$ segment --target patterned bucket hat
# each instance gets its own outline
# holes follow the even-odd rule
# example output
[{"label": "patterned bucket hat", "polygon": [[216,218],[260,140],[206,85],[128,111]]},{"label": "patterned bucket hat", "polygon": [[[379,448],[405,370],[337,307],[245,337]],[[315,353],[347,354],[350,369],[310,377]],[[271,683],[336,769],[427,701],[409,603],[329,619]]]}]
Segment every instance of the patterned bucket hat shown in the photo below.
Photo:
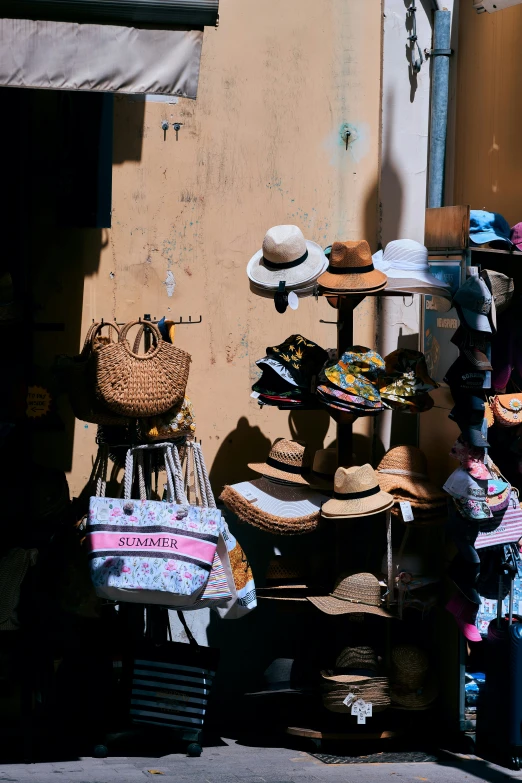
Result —
[{"label": "patterned bucket hat", "polygon": [[287,338],[284,342],[277,346],[267,348],[266,352],[269,359],[278,363],[284,369],[279,373],[287,380],[293,379],[297,386],[309,389],[313,376],[318,374],[328,358],[328,352],[312,341],[299,334],[295,334]]},{"label": "patterned bucket hat", "polygon": [[385,374],[379,384],[379,392],[384,405],[392,409],[414,412],[422,412],[433,407],[433,401],[428,392],[438,387],[437,382],[432,379],[428,373],[425,356],[421,352],[410,349],[398,349],[385,357]]},{"label": "patterned bucket hat", "polygon": [[379,354],[363,346],[353,346],[350,350],[346,351],[336,363],[325,367],[322,374],[327,382],[344,392],[359,397],[372,403],[380,403],[380,396],[376,386],[373,382],[377,381],[379,377],[383,375],[385,370],[385,362]]}]

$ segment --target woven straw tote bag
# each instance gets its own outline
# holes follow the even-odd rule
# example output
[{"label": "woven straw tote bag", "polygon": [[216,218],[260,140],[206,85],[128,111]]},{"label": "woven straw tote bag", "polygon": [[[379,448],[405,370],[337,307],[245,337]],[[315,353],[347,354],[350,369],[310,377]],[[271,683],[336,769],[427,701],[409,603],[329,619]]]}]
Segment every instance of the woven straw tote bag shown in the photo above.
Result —
[{"label": "woven straw tote bag", "polygon": [[[83,347],[79,355],[72,357],[60,357],[56,369],[64,389],[68,395],[74,414],[80,420],[107,426],[124,426],[129,423],[128,419],[112,412],[96,399],[92,366],[95,361],[94,355],[108,347],[111,343],[111,329],[119,338],[120,328],[113,322],[97,322],[90,326],[86,335]],[[109,336],[101,335],[104,328],[109,328]]]},{"label": "woven straw tote bag", "polygon": [[187,383],[191,358],[188,353],[173,345],[164,341],[157,327],[151,323],[142,323],[143,328],[151,330],[153,345],[147,353],[139,354],[130,347],[127,338],[127,334],[131,327],[141,323],[137,320],[126,324],[121,330],[118,342],[106,347],[96,355],[95,377],[97,397],[111,410],[123,415],[133,417],[154,416],[165,412],[183,400]]},{"label": "woven straw tote bag", "polygon": [[496,424],[503,427],[513,427],[522,424],[522,392],[503,394],[490,398],[490,403]]}]

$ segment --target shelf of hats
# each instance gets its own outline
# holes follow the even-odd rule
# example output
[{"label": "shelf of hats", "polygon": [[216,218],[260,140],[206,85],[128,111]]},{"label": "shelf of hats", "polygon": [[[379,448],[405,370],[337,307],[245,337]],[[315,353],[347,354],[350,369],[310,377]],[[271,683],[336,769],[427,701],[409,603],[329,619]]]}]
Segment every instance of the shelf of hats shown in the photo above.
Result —
[{"label": "shelf of hats", "polygon": [[[459,695],[448,700],[460,703],[465,690],[467,723],[474,718],[477,682],[483,683],[480,643],[497,611],[498,571],[507,560],[520,563],[518,542],[522,535],[522,515],[518,499],[522,468],[522,366],[516,354],[521,327],[516,324],[516,241],[522,250],[522,223],[512,229],[496,214],[459,207],[427,211],[427,247],[411,240],[392,241],[372,256],[366,241],[335,242],[324,251],[294,226],[278,226],[268,230],[261,248],[246,267],[251,291],[273,301],[280,314],[303,296],[325,296],[338,311],[338,343],[336,349],[318,346],[311,335],[292,334],[279,345],[269,346],[256,363],[261,373],[251,392],[260,405],[286,410],[326,409],[337,423],[337,448],[321,449],[311,456],[305,443],[283,439],[276,440],[264,462],[248,465],[260,478],[224,488],[220,500],[245,523],[286,540],[314,537],[313,553],[304,560],[301,549],[289,547],[271,563],[257,597],[286,612],[305,612],[323,640],[329,638],[328,653],[316,663],[315,696],[308,711],[299,703],[300,724],[288,727],[291,733],[320,738],[331,736],[389,736],[390,722],[397,730],[408,725],[408,714],[436,715],[443,678],[458,683]],[[431,481],[427,455],[415,445],[395,445],[375,466],[353,464],[351,423],[362,416],[375,418],[385,410],[416,415],[429,423],[439,393],[452,400],[448,411],[438,404],[436,414],[449,417],[447,448],[451,468],[441,481]],[[382,358],[371,346],[353,345],[353,311],[365,296],[422,295],[424,352],[400,348]],[[445,643],[432,637],[450,626],[458,646],[448,645],[442,664],[432,657]],[[288,672],[287,690],[309,696],[305,681],[297,684]],[[463,645],[471,675],[459,676],[459,646]],[[457,722],[464,728],[464,715],[458,707]],[[522,599],[522,586],[516,583],[514,594]],[[509,590],[506,578],[501,589],[505,599]],[[446,329],[442,339],[432,324]]]}]

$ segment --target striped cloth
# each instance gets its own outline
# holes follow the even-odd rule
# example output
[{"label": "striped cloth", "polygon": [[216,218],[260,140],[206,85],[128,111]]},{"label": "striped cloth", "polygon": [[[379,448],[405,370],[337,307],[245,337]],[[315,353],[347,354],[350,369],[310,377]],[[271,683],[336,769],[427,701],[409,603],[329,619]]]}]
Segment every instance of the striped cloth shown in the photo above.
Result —
[{"label": "striped cloth", "polygon": [[210,689],[216,672],[218,651],[190,644],[171,643],[145,649],[135,658],[133,668],[130,712],[133,723],[144,723],[182,729],[200,730],[203,726]]}]

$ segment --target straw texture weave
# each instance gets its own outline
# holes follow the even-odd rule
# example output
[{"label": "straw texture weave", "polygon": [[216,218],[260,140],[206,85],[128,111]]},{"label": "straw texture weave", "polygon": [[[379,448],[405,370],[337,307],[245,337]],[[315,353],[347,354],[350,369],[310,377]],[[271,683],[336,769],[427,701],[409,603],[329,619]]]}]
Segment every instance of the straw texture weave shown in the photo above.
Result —
[{"label": "straw texture weave", "polygon": [[371,573],[359,573],[341,577],[332,593],[328,596],[308,597],[309,601],[322,611],[330,615],[338,615],[352,613],[363,613],[374,614],[386,617],[390,617],[389,613],[382,609],[381,592],[378,579]]},{"label": "straw texture weave", "polygon": [[[93,366],[96,360],[96,355],[107,348],[111,344],[110,331],[114,331],[118,337],[121,329],[113,322],[98,322],[92,324],[87,332],[82,350],[79,355],[72,357],[62,357],[59,361],[56,368],[63,387],[67,393],[75,416],[82,421],[108,426],[124,426],[129,423],[129,419],[118,415],[110,411],[104,404],[97,400],[94,391],[94,385]],[[102,335],[101,330],[109,328],[109,336]]]},{"label": "straw texture weave", "polygon": [[361,699],[372,704],[373,712],[379,712],[389,707],[391,703],[388,677],[367,677],[355,675],[334,675],[327,671],[321,672],[322,680],[323,702],[324,707],[332,712],[343,713],[347,714],[351,713],[351,704],[347,706],[344,701],[349,694],[353,694],[356,699]]},{"label": "straw texture weave", "polygon": [[424,651],[412,645],[401,645],[394,648],[391,653],[392,677],[391,697],[393,702],[404,708],[411,709],[423,709],[433,702],[438,694],[438,687],[433,677],[430,673],[428,657]]},{"label": "straw texture weave", "polygon": [[251,463],[247,466],[252,470],[265,476],[275,478],[292,483],[296,483],[309,485],[313,477],[285,470],[284,466],[295,469],[300,469],[303,474],[307,474],[310,470],[311,466],[311,458],[305,443],[282,438],[275,441],[269,453],[269,459],[281,463],[281,467],[275,467],[266,463]]},{"label": "straw texture weave", "polygon": [[236,514],[241,521],[251,524],[267,532],[283,535],[299,535],[312,532],[317,529],[320,517],[319,509],[316,513],[296,518],[288,518],[272,515],[259,509],[254,506],[231,487],[227,484],[220,495],[220,499],[229,510]]},{"label": "straw texture weave", "polygon": [[189,354],[173,345],[164,341],[157,327],[150,322],[144,326],[152,332],[154,347],[145,354],[137,354],[131,348],[127,340],[127,334],[130,328],[140,322],[134,321],[126,324],[121,330],[118,342],[108,346],[96,356],[95,376],[96,380],[96,395],[112,410],[124,415],[135,417],[150,416],[161,414],[180,403],[185,395],[191,358]]}]

